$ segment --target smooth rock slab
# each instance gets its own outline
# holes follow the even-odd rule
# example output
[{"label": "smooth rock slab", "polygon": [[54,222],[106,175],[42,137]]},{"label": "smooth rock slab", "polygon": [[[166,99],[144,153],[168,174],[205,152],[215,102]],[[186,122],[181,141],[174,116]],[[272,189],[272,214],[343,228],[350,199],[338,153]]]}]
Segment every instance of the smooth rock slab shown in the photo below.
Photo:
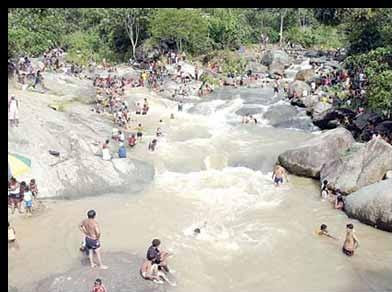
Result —
[{"label": "smooth rock slab", "polygon": [[345,210],[348,216],[357,219],[362,222],[386,231],[392,232],[392,179],[388,179],[362,188],[346,197],[345,202]]},{"label": "smooth rock slab", "polygon": [[333,130],[327,131],[301,144],[296,146],[296,148],[290,149],[279,155],[278,159],[280,164],[293,174],[316,178],[320,178],[320,171],[326,162],[333,161],[339,158],[342,152],[346,151],[354,142],[354,140],[350,132],[343,128],[338,128]]},{"label": "smooth rock slab", "polygon": [[336,160],[327,162],[320,171],[320,181],[327,179],[330,186],[335,189],[339,188],[343,193],[351,193],[356,191],[363,187],[377,182],[382,180],[388,171],[392,170],[392,146],[387,143],[382,139],[377,139],[375,138],[365,144],[356,143]]},{"label": "smooth rock slab", "polygon": [[96,278],[100,278],[109,292],[164,292],[168,291],[170,287],[167,283],[161,284],[157,284],[151,281],[145,280],[141,277],[139,271],[143,258],[124,252],[110,252],[102,254],[103,261],[110,269],[102,270],[97,268],[91,269],[88,262],[87,258],[83,257],[81,262],[76,263],[72,269],[64,273],[52,275],[38,282],[33,289],[25,289],[17,290],[20,292],[28,291],[41,292],[83,292],[90,291]]}]

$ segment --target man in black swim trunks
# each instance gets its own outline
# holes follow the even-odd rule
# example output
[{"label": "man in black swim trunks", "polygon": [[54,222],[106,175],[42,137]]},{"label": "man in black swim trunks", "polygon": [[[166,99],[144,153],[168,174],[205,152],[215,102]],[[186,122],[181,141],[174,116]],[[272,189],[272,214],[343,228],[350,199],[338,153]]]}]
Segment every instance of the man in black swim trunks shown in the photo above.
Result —
[{"label": "man in black swim trunks", "polygon": [[147,252],[147,260],[149,260],[154,264],[158,264],[159,268],[163,268],[166,272],[170,272],[167,265],[166,260],[170,254],[168,252],[160,251],[158,248],[160,244],[161,243],[159,239],[153,239],[152,244],[149,248]]},{"label": "man in black swim trunks", "polygon": [[93,260],[93,251],[97,255],[98,264],[101,269],[107,269],[108,267],[102,264],[100,252],[100,235],[101,235],[99,226],[95,219],[96,213],[94,210],[89,210],[87,214],[88,218],[83,220],[78,228],[85,234],[85,243],[87,250],[88,248],[90,264],[92,268],[97,267]]}]

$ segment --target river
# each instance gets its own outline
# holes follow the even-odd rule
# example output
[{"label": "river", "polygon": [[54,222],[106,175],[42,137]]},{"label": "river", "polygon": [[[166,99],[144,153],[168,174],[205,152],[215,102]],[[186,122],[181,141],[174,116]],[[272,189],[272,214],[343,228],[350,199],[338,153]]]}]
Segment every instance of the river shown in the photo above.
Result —
[{"label": "river", "polygon": [[[162,127],[165,136],[159,140],[156,153],[146,152],[147,145],[138,145],[132,155],[154,163],[156,170],[154,182],[140,194],[112,194],[66,201],[48,201],[46,212],[31,218],[13,218],[21,248],[18,252],[10,251],[8,267],[10,284],[19,288],[26,287],[51,274],[65,272],[81,259],[78,251],[81,235],[77,227],[87,210],[95,208],[102,231],[103,260],[107,251],[128,251],[143,256],[153,238],[161,238],[163,248],[174,252],[169,264],[176,272],[177,286],[170,291],[204,292],[221,291],[229,292],[248,291],[342,291],[392,291],[392,235],[352,220],[320,199],[318,181],[291,175],[289,183],[277,188],[271,182],[271,170],[278,155],[285,150],[318,134],[317,129],[313,129],[309,120],[302,112],[284,122],[293,126],[284,128],[272,127],[264,114],[273,107],[287,105],[279,98],[272,98],[272,89],[251,89],[223,90],[200,102],[185,104],[183,113],[175,113],[175,120],[166,120]],[[345,233],[345,224],[353,222],[361,245],[353,258],[346,257],[341,251]],[[156,121],[160,115],[168,116],[176,105],[171,101],[151,99],[152,116]],[[235,113],[245,108],[253,108],[259,124],[241,124],[241,118]],[[331,234],[339,237],[337,241],[315,235],[315,230],[323,223],[327,224]],[[202,226],[201,233],[196,238],[193,234],[193,229]]]}]

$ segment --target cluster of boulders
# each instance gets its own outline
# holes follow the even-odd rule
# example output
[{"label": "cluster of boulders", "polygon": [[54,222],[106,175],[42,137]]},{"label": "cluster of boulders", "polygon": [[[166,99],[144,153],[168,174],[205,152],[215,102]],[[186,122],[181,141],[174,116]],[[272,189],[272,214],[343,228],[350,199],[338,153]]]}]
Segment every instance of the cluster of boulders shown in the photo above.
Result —
[{"label": "cluster of boulders", "polygon": [[340,127],[329,131],[326,131],[312,139],[289,150],[279,155],[278,159],[280,164],[293,174],[319,179],[321,181],[328,180],[329,186],[333,191],[338,189],[346,196],[345,209],[349,216],[387,231],[392,231],[392,179],[387,177],[388,172],[392,171],[392,146],[380,138],[374,138],[366,143],[356,143],[350,131]]}]

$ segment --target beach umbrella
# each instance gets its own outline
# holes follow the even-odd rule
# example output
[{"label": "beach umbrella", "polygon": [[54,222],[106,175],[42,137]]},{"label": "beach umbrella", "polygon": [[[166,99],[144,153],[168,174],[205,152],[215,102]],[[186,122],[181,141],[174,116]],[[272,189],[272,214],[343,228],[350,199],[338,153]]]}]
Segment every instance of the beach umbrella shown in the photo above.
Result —
[{"label": "beach umbrella", "polygon": [[31,168],[31,161],[29,158],[16,154],[12,153],[8,153],[8,176],[17,176],[22,174],[30,170]]}]

